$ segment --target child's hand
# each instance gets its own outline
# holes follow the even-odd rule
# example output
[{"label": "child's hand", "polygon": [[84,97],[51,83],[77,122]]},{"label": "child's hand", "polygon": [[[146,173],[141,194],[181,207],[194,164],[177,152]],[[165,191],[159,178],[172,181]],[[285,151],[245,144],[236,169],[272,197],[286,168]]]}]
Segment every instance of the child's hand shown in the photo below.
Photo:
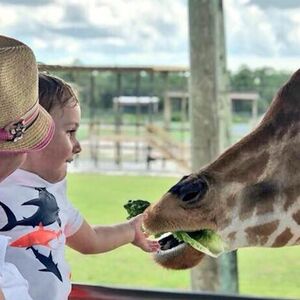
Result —
[{"label": "child's hand", "polygon": [[148,236],[142,231],[143,214],[141,214],[131,219],[130,220],[129,222],[133,228],[135,233],[134,238],[132,242],[132,244],[138,247],[147,252],[155,252],[159,250],[160,248],[158,241],[152,240],[147,239]]}]

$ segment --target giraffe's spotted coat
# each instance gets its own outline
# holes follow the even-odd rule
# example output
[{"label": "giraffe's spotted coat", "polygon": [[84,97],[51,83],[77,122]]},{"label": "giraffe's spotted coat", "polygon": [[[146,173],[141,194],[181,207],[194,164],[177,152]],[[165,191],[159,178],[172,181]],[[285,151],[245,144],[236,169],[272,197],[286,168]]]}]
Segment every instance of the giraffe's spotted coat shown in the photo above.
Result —
[{"label": "giraffe's spotted coat", "polygon": [[273,247],[280,247],[284,246],[290,241],[293,236],[292,232],[291,232],[290,228],[286,228],[283,232],[279,234],[272,246]]},{"label": "giraffe's spotted coat", "polygon": [[300,225],[300,208],[298,211],[293,214],[293,218],[298,225]]},{"label": "giraffe's spotted coat", "polygon": [[246,228],[245,232],[247,235],[247,239],[249,244],[252,245],[265,245],[268,241],[270,235],[276,230],[279,225],[280,221],[276,220],[271,222]]}]

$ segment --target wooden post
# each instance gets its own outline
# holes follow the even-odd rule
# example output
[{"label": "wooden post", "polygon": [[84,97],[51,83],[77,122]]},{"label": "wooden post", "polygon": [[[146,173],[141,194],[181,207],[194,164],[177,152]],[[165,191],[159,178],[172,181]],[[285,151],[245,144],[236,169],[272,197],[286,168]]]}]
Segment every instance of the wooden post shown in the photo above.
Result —
[{"label": "wooden post", "polygon": [[92,71],[90,74],[90,97],[89,114],[90,118],[89,120],[89,124],[90,152],[91,158],[93,161],[95,166],[97,167],[98,165],[98,141],[99,137],[97,135],[97,113],[96,115],[97,109],[96,105],[95,84],[95,79],[97,75],[98,71]]},{"label": "wooden post", "polygon": [[170,127],[171,119],[171,105],[170,100],[168,96],[168,90],[169,86],[168,77],[168,72],[164,72],[166,73],[163,73],[163,79],[164,83],[163,87],[164,89],[163,93],[164,101],[163,109],[164,111],[164,127],[166,131],[169,131]]},{"label": "wooden post", "polygon": [[[152,104],[148,105],[148,121],[151,125],[153,121],[153,115],[155,111],[154,108],[155,104],[154,103],[150,103]],[[153,97],[154,95],[154,72],[150,72],[149,74],[150,84],[150,96]]]},{"label": "wooden post", "polygon": [[181,143],[185,142],[184,141],[184,131],[186,118],[185,117],[185,96],[183,92],[182,97],[180,97],[180,122],[181,124],[180,129],[180,133]]},{"label": "wooden post", "polygon": [[[140,99],[139,101],[140,94],[141,76],[140,72],[137,72],[136,77],[136,83],[135,94],[137,98],[136,109],[136,115],[135,130],[135,134],[138,138],[140,135],[140,126],[142,125],[141,108]],[[138,140],[136,140],[135,145],[135,162],[137,163],[139,160],[139,153],[140,141]]]},{"label": "wooden post", "polygon": [[[151,167],[151,162],[152,148],[150,144],[151,143],[147,144],[146,145],[146,169],[149,171]],[[155,103],[150,103],[148,106],[148,124],[152,125],[153,121],[153,115],[158,112],[155,111]],[[154,95],[154,73],[152,70],[149,74],[148,72],[150,83],[150,89],[149,94],[152,98]],[[143,130],[144,130],[143,134],[146,134],[146,126],[143,126]]]},{"label": "wooden post", "polygon": [[[117,138],[121,135],[122,117],[122,106],[120,102],[117,102],[115,108],[115,134]],[[115,162],[119,167],[121,164],[121,142],[118,140],[116,140],[115,145]],[[119,98],[121,96],[122,88],[122,73],[117,73],[117,94]]]},{"label": "wooden post", "polygon": [[258,113],[258,104],[257,99],[256,99],[252,101],[252,121],[255,125],[257,123]]},{"label": "wooden post", "polygon": [[[197,171],[203,166],[215,159],[222,149],[230,144],[229,131],[230,110],[227,85],[226,72],[226,60],[224,36],[223,13],[222,0],[189,0],[189,20],[190,42],[190,68],[191,72],[189,90],[190,88],[191,142],[192,170]],[[236,261],[235,257],[229,261],[224,256],[217,260],[206,256],[199,266],[195,267],[191,272],[192,280],[192,288],[197,290],[214,291],[224,291],[232,293],[237,292],[237,286],[236,273],[229,271],[236,268],[227,267]],[[230,287],[227,283],[229,281],[235,281]],[[226,279],[224,282],[224,275]]]}]

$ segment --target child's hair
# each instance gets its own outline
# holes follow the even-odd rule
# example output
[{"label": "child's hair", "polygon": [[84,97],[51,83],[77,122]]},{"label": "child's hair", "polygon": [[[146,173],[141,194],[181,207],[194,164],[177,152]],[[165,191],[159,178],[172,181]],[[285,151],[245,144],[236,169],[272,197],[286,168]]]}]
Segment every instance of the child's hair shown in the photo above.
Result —
[{"label": "child's hair", "polygon": [[50,112],[53,107],[57,105],[63,107],[68,104],[68,103],[71,98],[75,105],[79,103],[78,98],[70,84],[59,78],[48,74],[43,73],[39,73],[39,101],[40,105],[44,107],[46,111]]}]

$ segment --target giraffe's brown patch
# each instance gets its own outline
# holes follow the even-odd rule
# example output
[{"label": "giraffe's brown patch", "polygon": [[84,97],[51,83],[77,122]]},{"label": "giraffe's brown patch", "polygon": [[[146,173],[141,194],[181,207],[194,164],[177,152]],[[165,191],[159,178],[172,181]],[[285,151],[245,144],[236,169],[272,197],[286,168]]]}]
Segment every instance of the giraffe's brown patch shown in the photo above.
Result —
[{"label": "giraffe's brown patch", "polygon": [[273,212],[274,208],[274,206],[275,198],[278,192],[278,188],[276,184],[268,182],[264,182],[256,185],[258,189],[255,193],[256,195],[255,200],[256,198],[256,213],[257,215],[261,215],[265,214],[269,212]]},{"label": "giraffe's brown patch", "polygon": [[282,150],[284,162],[284,166],[288,175],[293,175],[299,173],[300,169],[300,151],[299,153],[300,144],[298,143],[288,143]]},{"label": "giraffe's brown patch", "polygon": [[227,238],[232,242],[233,241],[235,241],[237,232],[230,232],[232,233],[228,234]]},{"label": "giraffe's brown patch", "polygon": [[293,124],[290,129],[288,133],[288,135],[289,139],[294,140],[296,137],[300,132],[299,124]]},{"label": "giraffe's brown patch", "polygon": [[266,199],[264,199],[266,200],[259,203],[257,203],[256,208],[256,215],[263,215],[269,212],[273,212],[274,207],[273,206],[274,198],[270,197]]},{"label": "giraffe's brown patch", "polygon": [[[231,219],[232,217],[233,216],[226,214],[224,210],[220,210],[217,216],[217,222],[220,229],[221,230],[222,230],[227,227],[232,221]],[[231,194],[226,200],[226,206],[230,211],[236,204],[236,199],[235,194]]]},{"label": "giraffe's brown patch", "polygon": [[274,200],[279,191],[278,186],[275,182],[269,181],[263,181],[250,186],[246,186],[242,192],[241,198],[242,204],[241,202],[240,215],[241,219],[244,220],[248,218],[253,214],[256,208],[256,214],[259,215],[274,211],[273,210]]},{"label": "giraffe's brown patch", "polygon": [[228,208],[232,208],[235,207],[236,203],[236,196],[235,194],[231,194],[226,200],[226,203]]},{"label": "giraffe's brown patch", "polygon": [[242,204],[242,206],[240,210],[240,217],[241,221],[243,221],[250,218],[254,213],[254,207],[251,206],[247,204]]},{"label": "giraffe's brown patch", "polygon": [[289,240],[293,237],[293,234],[292,234],[290,229],[288,228],[286,228],[276,239],[273,244],[272,247],[281,247],[287,244]]},{"label": "giraffe's brown patch", "polygon": [[257,156],[253,156],[248,158],[249,159],[243,159],[240,163],[236,163],[235,167],[230,170],[230,171],[226,173],[226,180],[234,181],[242,183],[247,182],[252,182],[256,180],[263,172],[264,171],[269,159],[270,154],[266,151],[264,151],[264,152]]},{"label": "giraffe's brown patch", "polygon": [[232,220],[230,218],[220,217],[218,219],[218,226],[220,230],[222,230],[228,227],[232,222]]},{"label": "giraffe's brown patch", "polygon": [[249,246],[257,246],[266,244],[270,235],[276,230],[279,224],[279,220],[278,220],[260,225],[258,225],[251,227],[246,228],[245,231],[247,235],[247,239],[249,244]]},{"label": "giraffe's brown patch", "polygon": [[[247,156],[253,162],[253,160],[260,160],[258,153],[258,149],[267,149],[268,145],[274,134],[273,130],[273,126],[261,126],[246,136],[238,142],[224,152],[220,157],[207,167],[207,171],[213,171],[219,173],[223,173],[228,171],[234,176],[234,170],[238,170],[238,174],[242,173],[243,168],[239,167],[243,164]],[[261,155],[266,156],[270,155],[266,151]],[[257,167],[260,167],[256,163],[252,163]],[[234,166],[240,166],[237,168],[231,168]],[[268,158],[262,159],[263,160]]]},{"label": "giraffe's brown patch", "polygon": [[293,218],[298,225],[300,225],[300,210],[299,210],[291,216],[293,217]]},{"label": "giraffe's brown patch", "polygon": [[290,133],[289,132],[290,128],[299,122],[299,105],[295,105],[294,107],[291,105],[284,105],[283,101],[285,100],[280,98],[277,104],[279,106],[281,105],[279,109],[272,119],[272,125],[274,126],[275,130],[275,135],[277,140],[282,140],[283,136]]},{"label": "giraffe's brown patch", "polygon": [[298,186],[291,186],[287,188],[284,191],[284,195],[285,193],[286,199],[284,205],[284,210],[287,211],[291,205],[292,206],[297,200],[297,199],[300,195],[300,185],[296,185]]}]

